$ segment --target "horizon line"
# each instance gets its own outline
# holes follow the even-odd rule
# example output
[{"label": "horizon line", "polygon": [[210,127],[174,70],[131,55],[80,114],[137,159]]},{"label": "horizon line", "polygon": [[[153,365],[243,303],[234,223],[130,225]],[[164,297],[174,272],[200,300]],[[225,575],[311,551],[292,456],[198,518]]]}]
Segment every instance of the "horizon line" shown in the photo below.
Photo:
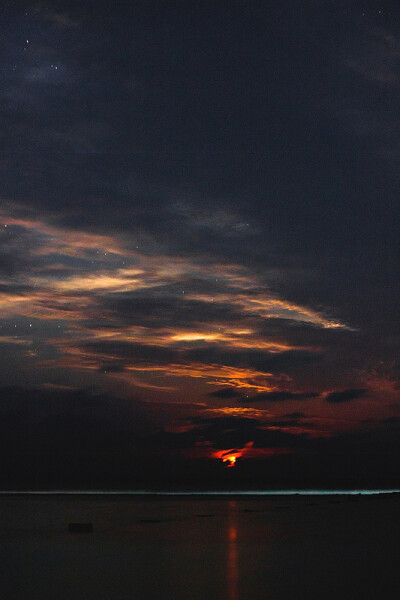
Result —
[{"label": "horizon line", "polygon": [[358,489],[354,490],[334,489],[330,490],[314,489],[308,490],[304,489],[288,490],[201,490],[180,491],[176,490],[171,491],[165,490],[67,490],[59,489],[61,490],[4,490],[0,491],[0,495],[103,495],[118,496],[122,495],[131,496],[234,496],[273,496],[282,495],[286,496],[317,495],[321,496],[328,495],[369,495],[392,494],[400,493],[400,489]]}]

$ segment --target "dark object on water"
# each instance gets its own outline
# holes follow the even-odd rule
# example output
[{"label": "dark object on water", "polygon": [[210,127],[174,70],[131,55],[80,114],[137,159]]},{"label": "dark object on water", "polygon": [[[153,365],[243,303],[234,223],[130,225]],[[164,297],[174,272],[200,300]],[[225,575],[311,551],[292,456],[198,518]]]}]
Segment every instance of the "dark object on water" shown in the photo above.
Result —
[{"label": "dark object on water", "polygon": [[93,531],[93,527],[92,523],[69,523],[68,526],[68,532],[71,533],[92,533]]}]

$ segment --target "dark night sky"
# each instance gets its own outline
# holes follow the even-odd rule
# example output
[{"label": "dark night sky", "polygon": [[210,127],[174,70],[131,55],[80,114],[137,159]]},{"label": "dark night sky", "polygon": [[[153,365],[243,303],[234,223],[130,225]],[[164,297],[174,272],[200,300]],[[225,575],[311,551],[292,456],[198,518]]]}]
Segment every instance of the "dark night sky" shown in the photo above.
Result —
[{"label": "dark night sky", "polygon": [[0,224],[0,409],[2,416],[2,451],[10,460],[3,486],[22,468],[15,456],[36,456],[29,468],[40,478],[61,478],[72,453],[91,471],[89,456],[96,456],[99,479],[120,464],[119,472],[168,480],[171,472],[203,478],[220,476],[221,458],[238,457],[234,472],[241,482],[253,476],[268,486],[268,476],[322,480],[395,478],[400,467],[399,318],[400,9],[395,2],[310,0],[270,2],[224,1],[20,1],[1,2],[0,120],[2,129]]}]

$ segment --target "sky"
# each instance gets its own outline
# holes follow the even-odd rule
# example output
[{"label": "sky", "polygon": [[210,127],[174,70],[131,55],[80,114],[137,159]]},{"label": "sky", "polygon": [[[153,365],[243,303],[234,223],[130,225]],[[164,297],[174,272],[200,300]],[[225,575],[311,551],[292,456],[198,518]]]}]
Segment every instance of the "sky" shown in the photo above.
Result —
[{"label": "sky", "polygon": [[1,3],[0,116],[3,150],[0,165],[0,409],[2,416],[2,450],[8,464],[1,486],[35,472],[39,481],[78,477],[120,481],[206,482],[225,477],[230,483],[313,481],[395,481],[400,466],[399,295],[400,71],[400,10],[395,2],[322,0],[248,2],[243,0],[92,2],[18,0]]}]

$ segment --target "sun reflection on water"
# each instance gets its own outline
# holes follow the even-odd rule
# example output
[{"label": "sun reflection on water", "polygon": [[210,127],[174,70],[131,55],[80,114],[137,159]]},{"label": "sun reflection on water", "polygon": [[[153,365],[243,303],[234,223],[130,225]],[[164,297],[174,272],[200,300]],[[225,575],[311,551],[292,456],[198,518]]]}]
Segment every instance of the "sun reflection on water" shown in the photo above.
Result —
[{"label": "sun reflection on water", "polygon": [[238,586],[239,580],[238,561],[239,563],[238,548],[238,535],[237,512],[237,502],[233,500],[228,502],[228,529],[227,533],[228,541],[227,564],[227,600],[239,600],[239,588]]}]

